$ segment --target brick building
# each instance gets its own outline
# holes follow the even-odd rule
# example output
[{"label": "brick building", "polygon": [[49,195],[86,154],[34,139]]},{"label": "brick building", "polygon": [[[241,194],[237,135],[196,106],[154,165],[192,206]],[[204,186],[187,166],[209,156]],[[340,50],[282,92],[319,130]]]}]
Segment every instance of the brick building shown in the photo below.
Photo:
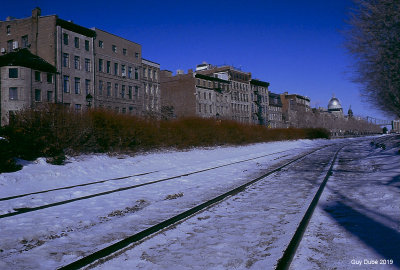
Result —
[{"label": "brick building", "polygon": [[310,98],[297,94],[288,94],[288,92],[284,92],[284,93],[280,95],[281,100],[282,104],[283,119],[285,123],[289,126],[294,127],[301,127],[301,121],[303,120],[302,116],[303,114],[311,111],[310,104]]},{"label": "brick building", "polygon": [[[56,68],[57,72],[54,79],[54,102],[63,104],[79,111],[90,106],[101,107],[124,113],[143,115],[149,108],[158,114],[160,109],[159,72],[159,64],[141,58],[141,45],[96,28],[89,29],[61,19],[57,15],[41,16],[41,8],[35,8],[30,18],[16,19],[9,17],[4,21],[0,21],[0,51],[2,55],[8,54],[21,48],[26,48],[33,54],[38,56]],[[141,74],[145,65],[147,70],[150,64],[152,72],[151,82],[153,91],[151,97],[144,95],[144,81],[148,82],[149,79]]]}]

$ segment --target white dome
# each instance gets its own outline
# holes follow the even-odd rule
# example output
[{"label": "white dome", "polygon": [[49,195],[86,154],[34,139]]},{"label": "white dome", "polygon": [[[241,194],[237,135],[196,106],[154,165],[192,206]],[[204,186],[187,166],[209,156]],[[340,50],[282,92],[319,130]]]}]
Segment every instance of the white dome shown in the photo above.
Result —
[{"label": "white dome", "polygon": [[328,111],[342,111],[343,109],[338,99],[334,97],[332,97],[328,104]]}]

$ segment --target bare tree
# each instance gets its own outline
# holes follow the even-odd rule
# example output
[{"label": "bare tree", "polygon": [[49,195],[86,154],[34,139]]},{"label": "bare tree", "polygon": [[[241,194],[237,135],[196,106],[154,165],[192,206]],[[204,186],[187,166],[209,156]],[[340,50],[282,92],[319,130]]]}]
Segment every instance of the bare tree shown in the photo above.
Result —
[{"label": "bare tree", "polygon": [[349,51],[355,58],[355,74],[354,81],[362,85],[361,93],[366,99],[370,103],[389,115],[396,115],[400,118],[400,0],[354,0],[357,7],[352,13],[349,22],[350,28],[344,32],[347,39],[346,46]]}]

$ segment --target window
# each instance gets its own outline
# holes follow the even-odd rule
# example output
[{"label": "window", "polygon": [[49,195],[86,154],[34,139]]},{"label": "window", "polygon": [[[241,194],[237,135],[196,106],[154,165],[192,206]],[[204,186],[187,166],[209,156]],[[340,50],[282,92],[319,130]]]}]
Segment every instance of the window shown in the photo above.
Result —
[{"label": "window", "polygon": [[139,87],[137,86],[135,86],[135,97],[136,99],[139,95]]},{"label": "window", "polygon": [[110,73],[111,71],[111,67],[110,69],[111,64],[110,61],[107,61],[107,64],[106,69],[107,73]]},{"label": "window", "polygon": [[18,100],[18,94],[17,87],[12,87],[10,88],[9,89],[9,99],[12,100]]},{"label": "window", "polygon": [[139,53],[137,51],[135,54],[135,58],[139,58]]},{"label": "window", "polygon": [[98,92],[101,97],[103,94],[103,81],[101,80],[99,80],[99,90],[98,88],[99,92]]},{"label": "window", "polygon": [[118,88],[119,88],[117,83],[115,83],[114,92],[114,97],[118,97]]},{"label": "window", "polygon": [[65,75],[64,74],[63,85],[64,91],[65,93],[69,93],[70,91],[69,76]]},{"label": "window", "polygon": [[131,99],[132,99],[132,86],[129,86],[128,89],[128,98]]},{"label": "window", "polygon": [[89,44],[90,44],[88,40],[85,40],[85,50],[88,51],[89,51]]},{"label": "window", "polygon": [[90,59],[85,58],[85,71],[90,72],[91,70],[91,63]]},{"label": "window", "polygon": [[80,57],[79,56],[75,56],[74,59],[74,65],[75,69],[80,69]]},{"label": "window", "polygon": [[121,91],[121,98],[125,98],[125,87],[127,86],[123,85],[122,84]]},{"label": "window", "polygon": [[114,63],[114,75],[118,75],[118,63]]},{"label": "window", "polygon": [[22,36],[21,40],[21,44],[22,48],[27,48],[28,46],[28,35],[24,35],[26,36]]},{"label": "window", "polygon": [[9,25],[7,25],[6,30],[7,35],[10,35],[11,33],[11,26]]},{"label": "window", "polygon": [[100,48],[103,48],[104,44],[103,45],[103,41],[99,40],[98,45]]},{"label": "window", "polygon": [[8,42],[7,40],[7,50],[8,52],[12,52],[13,50],[13,40],[9,40]]},{"label": "window", "polygon": [[87,79],[85,81],[85,93],[87,96],[90,92],[90,83],[91,81]]},{"label": "window", "polygon": [[98,71],[102,72],[103,70],[103,59],[99,59]]},{"label": "window", "polygon": [[122,113],[125,114],[126,114],[126,108],[122,108]]},{"label": "window", "polygon": [[121,70],[122,76],[126,76],[126,66],[125,65],[121,65]]},{"label": "window", "polygon": [[146,68],[143,68],[143,76],[146,77]]},{"label": "window", "polygon": [[156,80],[156,74],[157,76],[156,70],[153,70],[153,79]]},{"label": "window", "polygon": [[63,66],[65,67],[69,67],[69,54],[67,53],[63,53]]},{"label": "window", "polygon": [[69,35],[67,33],[63,33],[63,41],[64,45],[68,45],[69,41]]},{"label": "window", "polygon": [[76,77],[75,78],[75,94],[80,94],[80,78]]},{"label": "window", "polygon": [[40,102],[41,100],[41,90],[39,89],[35,89],[35,100],[36,102]]},{"label": "window", "polygon": [[139,73],[138,68],[135,68],[135,79],[137,80],[139,77]]},{"label": "window", "polygon": [[51,91],[47,91],[47,102],[52,102],[53,98],[53,92]]},{"label": "window", "polygon": [[75,104],[75,109],[76,111],[80,111],[81,109],[81,104]]},{"label": "window", "polygon": [[127,53],[127,49],[123,48],[123,55],[126,55]]},{"label": "window", "polygon": [[41,73],[39,71],[35,71],[35,81],[41,81]]},{"label": "window", "polygon": [[18,78],[18,68],[9,68],[9,78]]},{"label": "window", "polygon": [[111,82],[107,82],[107,96],[111,96]]},{"label": "window", "polygon": [[51,73],[47,73],[47,83],[53,83],[53,74]]},{"label": "window", "polygon": [[112,45],[112,50],[115,54],[117,52],[117,48],[116,45]]},{"label": "window", "polygon": [[132,67],[128,67],[128,78],[130,78],[131,80],[132,76]]},{"label": "window", "polygon": [[79,39],[80,38],[76,37],[75,36],[74,41],[75,48],[79,48]]}]

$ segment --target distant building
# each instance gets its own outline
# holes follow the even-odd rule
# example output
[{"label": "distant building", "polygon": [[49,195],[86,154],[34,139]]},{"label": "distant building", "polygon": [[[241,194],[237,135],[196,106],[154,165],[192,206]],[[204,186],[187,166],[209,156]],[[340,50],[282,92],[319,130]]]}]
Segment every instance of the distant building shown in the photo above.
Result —
[{"label": "distant building", "polygon": [[285,123],[289,126],[294,127],[301,127],[302,116],[305,113],[311,111],[310,104],[310,100],[308,97],[297,94],[288,94],[288,92],[284,92],[284,93],[280,95],[282,104],[283,119]]},{"label": "distant building", "polygon": [[[328,104],[328,112],[332,113],[334,116],[339,117],[343,117],[343,109],[340,103],[339,99],[333,96],[330,100]],[[352,114],[352,111],[351,112]]]},{"label": "distant building", "polygon": [[161,111],[161,101],[160,78],[160,64],[150,61],[151,60],[142,59],[142,65],[143,75],[142,79],[143,87],[143,114],[147,115],[158,116]]},{"label": "distant building", "polygon": [[54,103],[54,94],[56,90],[55,83],[56,68],[52,65],[41,58],[31,53],[26,49],[20,49],[0,57],[0,114],[1,126],[8,124],[10,118],[12,118],[13,113],[24,108],[37,107],[44,103]]},{"label": "distant building", "polygon": [[231,113],[231,120],[243,123],[253,123],[251,107],[253,103],[251,99],[251,94],[252,92],[250,84],[251,78],[251,72],[245,72],[235,67],[226,65],[217,67],[206,63],[197,66],[196,73],[206,75],[228,81],[230,82],[230,90],[229,88],[231,99],[230,109]]},{"label": "distant building", "polygon": [[140,90],[142,83],[142,78],[140,71],[142,66],[141,49],[141,45],[112,34],[100,29],[94,28],[96,34],[95,51],[96,73],[95,71],[96,79],[95,106],[112,110],[116,112],[133,114],[136,115],[141,115],[143,110],[143,95]]},{"label": "distant building", "polygon": [[161,90],[162,110],[164,114],[173,115],[176,117],[195,116],[232,120],[243,123],[266,125],[268,106],[268,89],[269,83],[258,80],[251,80],[251,73],[242,71],[231,66],[222,66],[218,67],[205,63],[197,65],[195,73],[190,69],[186,75],[182,70],[178,70],[174,77],[170,71],[161,71]]},{"label": "distant building", "polygon": [[283,122],[282,105],[281,98],[279,94],[274,94],[276,93],[269,92],[269,97],[268,116],[268,120],[267,125],[272,128],[282,128],[286,127],[285,123]]},{"label": "distant building", "polygon": [[231,85],[229,81],[206,75],[195,73],[191,70],[186,74],[179,73],[172,77],[172,72],[164,70],[161,73],[161,89],[162,111],[170,116],[177,117],[191,117],[195,116],[208,118],[225,119],[230,119],[232,114],[231,109],[231,98],[230,93]]},{"label": "distant building", "polygon": [[395,132],[400,133],[400,120],[393,120],[392,123],[392,130]]},{"label": "distant building", "polygon": [[252,91],[251,96],[251,123],[255,124],[266,125],[268,120],[268,101],[269,97],[268,92],[269,83],[258,80],[253,79],[250,81],[251,91]]}]

